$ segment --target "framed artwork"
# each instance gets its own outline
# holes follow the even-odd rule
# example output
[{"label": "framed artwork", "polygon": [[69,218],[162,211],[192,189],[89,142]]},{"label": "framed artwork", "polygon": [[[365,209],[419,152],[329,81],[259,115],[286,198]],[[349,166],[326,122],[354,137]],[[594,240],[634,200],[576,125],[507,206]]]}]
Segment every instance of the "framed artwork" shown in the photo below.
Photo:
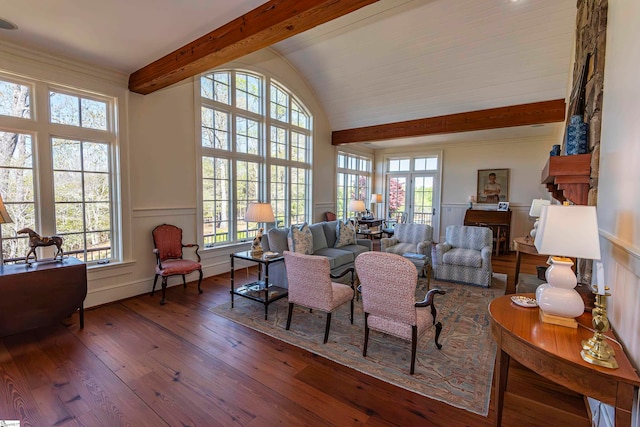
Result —
[{"label": "framed artwork", "polygon": [[482,170],[478,170],[477,177],[477,192],[476,199],[477,203],[487,203],[496,204],[500,202],[505,202],[508,200],[509,180],[509,169],[484,169]]},{"label": "framed artwork", "polygon": [[509,207],[509,202],[498,202],[497,211],[508,211]]}]

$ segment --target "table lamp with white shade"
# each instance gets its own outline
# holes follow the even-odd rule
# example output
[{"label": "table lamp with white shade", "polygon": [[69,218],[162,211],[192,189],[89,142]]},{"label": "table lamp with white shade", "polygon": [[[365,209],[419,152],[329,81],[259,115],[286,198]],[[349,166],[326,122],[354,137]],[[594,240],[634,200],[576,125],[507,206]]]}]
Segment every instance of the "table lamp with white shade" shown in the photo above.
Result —
[{"label": "table lamp with white shade", "polygon": [[584,313],[584,303],[582,298],[575,289],[577,282],[576,276],[572,269],[573,261],[567,257],[600,260],[600,250],[596,208],[592,206],[579,206],[543,205],[541,209],[540,223],[535,238],[534,244],[539,253],[552,255],[547,263],[552,266],[546,270],[546,278],[547,282],[539,286],[536,292],[536,297],[540,310],[540,316],[543,322],[572,327],[577,327],[576,317]]},{"label": "table lamp with white shade", "polygon": [[533,199],[529,213],[530,217],[536,218],[533,228],[530,232],[531,238],[535,239],[535,238],[539,224],[539,219],[541,212],[542,207],[550,205],[550,201],[543,199]]},{"label": "table lamp with white shade", "polygon": [[349,211],[351,212],[355,212],[357,216],[358,220],[361,216],[363,211],[365,211],[365,204],[363,200],[351,200],[349,204]]},{"label": "table lamp with white shade", "polygon": [[[0,194],[0,224],[10,223],[14,223],[13,222],[4,205],[3,199],[2,198]],[[3,257],[3,252],[1,246],[0,248],[0,265],[4,264]],[[1,233],[1,229],[0,228],[0,233]],[[0,235],[1,238],[1,234]]]},{"label": "table lamp with white shade", "polygon": [[[259,203],[250,203],[246,211],[244,220],[248,222],[267,223],[271,223],[275,222],[275,218],[272,207],[270,203]],[[261,243],[261,238],[264,230],[261,226],[252,244],[251,255],[256,256],[262,255],[263,251]]]},{"label": "table lamp with white shade", "polygon": [[[371,195],[370,204],[375,205],[382,203],[382,194],[378,194],[374,193]],[[379,213],[378,214],[379,216]]]}]

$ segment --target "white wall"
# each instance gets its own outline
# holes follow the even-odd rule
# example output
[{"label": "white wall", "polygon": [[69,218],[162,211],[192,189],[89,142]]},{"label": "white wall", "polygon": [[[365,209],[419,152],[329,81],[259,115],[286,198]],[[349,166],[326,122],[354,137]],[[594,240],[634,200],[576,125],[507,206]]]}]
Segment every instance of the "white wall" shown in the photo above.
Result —
[{"label": "white wall", "polygon": [[[382,161],[384,155],[398,152],[405,153],[430,153],[438,151],[442,152],[442,185],[439,240],[444,240],[444,231],[448,225],[462,224],[465,212],[468,207],[468,197],[477,193],[477,170],[482,169],[510,169],[508,202],[512,211],[511,237],[527,235],[534,222],[528,215],[531,202],[534,198],[550,199],[550,195],[540,182],[542,170],[549,156],[552,145],[557,143],[557,137],[545,137],[510,139],[495,141],[481,141],[446,143],[417,148],[385,149],[376,151],[376,161]],[[474,209],[495,209],[496,205],[476,204]]]},{"label": "white wall", "polygon": [[598,190],[598,213],[602,248],[602,254],[607,284],[612,289],[612,295],[609,299],[609,311],[610,320],[636,366],[640,366],[640,177],[637,167],[640,156],[640,94],[637,77],[640,69],[640,3],[636,0],[610,0],[608,20],[600,161],[600,174]]}]

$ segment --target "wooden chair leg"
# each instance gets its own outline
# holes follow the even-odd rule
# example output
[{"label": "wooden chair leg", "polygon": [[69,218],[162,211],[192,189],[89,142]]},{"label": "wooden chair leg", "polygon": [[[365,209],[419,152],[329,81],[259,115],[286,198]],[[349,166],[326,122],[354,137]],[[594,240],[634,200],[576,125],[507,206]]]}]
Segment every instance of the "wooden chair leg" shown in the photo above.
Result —
[{"label": "wooden chair leg", "polygon": [[157,273],[154,278],[154,279],[151,295],[152,297],[154,294],[156,285],[157,281],[157,280],[159,276]]},{"label": "wooden chair leg", "polygon": [[437,348],[440,349],[442,348],[442,343],[441,345],[438,341],[440,334],[442,330],[442,326],[441,322],[439,322],[434,326],[436,326],[435,343]]},{"label": "wooden chair leg", "polygon": [[183,281],[183,288],[187,289],[186,288],[186,276],[184,275],[182,275]]},{"label": "wooden chair leg", "polygon": [[367,353],[368,341],[369,336],[368,317],[368,313],[365,312],[365,333],[364,338],[363,353],[363,357],[366,357]]},{"label": "wooden chair leg", "polygon": [[286,325],[286,330],[289,330],[290,328],[291,321],[293,309],[294,304],[293,303],[289,303],[288,308],[288,313]]},{"label": "wooden chair leg", "polygon": [[201,288],[201,284],[203,276],[203,273],[201,269],[197,271],[199,271],[199,272],[198,291],[200,295],[201,293],[202,295],[203,291]]},{"label": "wooden chair leg", "polygon": [[411,355],[411,359],[410,374],[412,375],[414,374],[415,366],[415,362],[417,346],[417,326],[413,324],[412,328],[412,332]]},{"label": "wooden chair leg", "polygon": [[165,303],[165,299],[167,284],[167,276],[163,276],[162,281],[162,297],[160,303],[162,305],[166,304]]},{"label": "wooden chair leg", "polygon": [[352,325],[354,322],[354,302],[353,297],[350,302],[350,321]]},{"label": "wooden chair leg", "polygon": [[328,339],[329,332],[330,328],[331,320],[331,312],[328,312],[327,314],[325,331],[323,343],[327,343]]}]

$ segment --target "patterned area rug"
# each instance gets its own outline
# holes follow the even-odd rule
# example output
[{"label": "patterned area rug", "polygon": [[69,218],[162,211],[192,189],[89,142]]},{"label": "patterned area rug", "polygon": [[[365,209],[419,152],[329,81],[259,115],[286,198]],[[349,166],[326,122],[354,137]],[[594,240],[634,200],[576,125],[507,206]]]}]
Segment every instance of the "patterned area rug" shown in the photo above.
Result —
[{"label": "patterned area rug", "polygon": [[[361,357],[364,333],[364,317],[361,303],[356,301],[354,325],[349,324],[349,308],[347,303],[333,314],[328,344],[322,344],[326,314],[295,306],[290,331],[285,330],[288,302],[284,298],[270,305],[268,321],[264,321],[264,307],[260,304],[241,297],[235,297],[235,308],[231,309],[229,302],[209,309],[214,313],[238,323],[405,389],[474,413],[486,416],[488,412],[491,385],[495,359],[496,347],[490,333],[490,325],[487,307],[492,299],[505,293],[507,275],[494,273],[493,283],[490,289],[432,280],[431,287],[446,290],[448,294],[436,296],[437,320],[442,322],[443,328],[440,338],[443,350],[437,350],[434,343],[435,327],[423,337],[418,344],[415,374],[409,376],[410,354],[410,343],[375,331],[371,331],[367,358]],[[427,280],[421,278],[416,293],[418,300],[423,300]]]}]

